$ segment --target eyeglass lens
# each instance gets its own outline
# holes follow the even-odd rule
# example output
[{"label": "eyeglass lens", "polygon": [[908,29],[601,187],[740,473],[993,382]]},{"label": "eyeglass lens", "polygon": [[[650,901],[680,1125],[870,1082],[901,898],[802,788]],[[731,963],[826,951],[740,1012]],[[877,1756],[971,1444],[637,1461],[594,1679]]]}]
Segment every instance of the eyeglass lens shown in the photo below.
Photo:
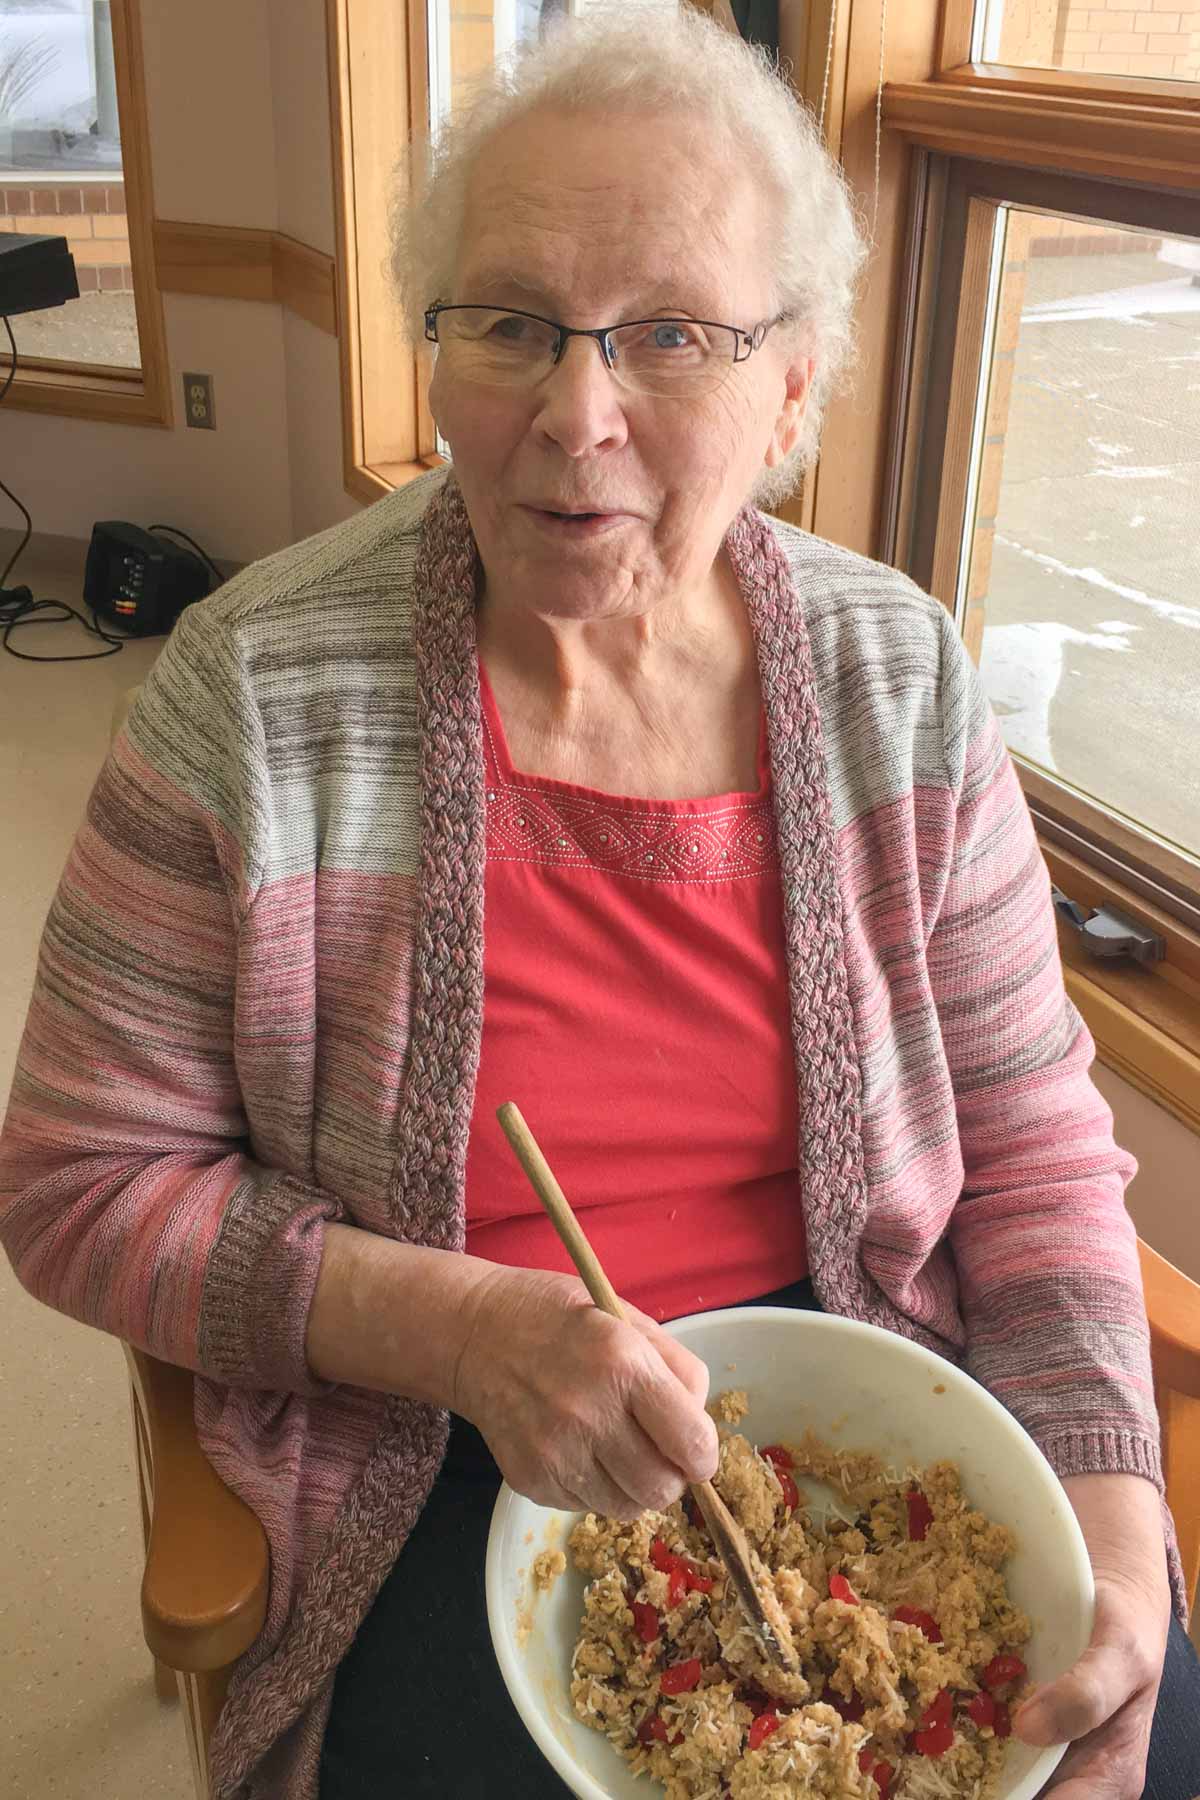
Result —
[{"label": "eyeglass lens", "polygon": [[[734,330],[685,319],[658,319],[613,328],[608,334],[613,375],[625,386],[645,393],[685,395],[702,392],[719,382],[736,357],[737,339]],[[489,308],[469,306],[445,310],[438,317],[438,345],[461,377],[488,385],[514,385],[541,378],[552,367],[559,334],[553,326],[527,316]]]}]

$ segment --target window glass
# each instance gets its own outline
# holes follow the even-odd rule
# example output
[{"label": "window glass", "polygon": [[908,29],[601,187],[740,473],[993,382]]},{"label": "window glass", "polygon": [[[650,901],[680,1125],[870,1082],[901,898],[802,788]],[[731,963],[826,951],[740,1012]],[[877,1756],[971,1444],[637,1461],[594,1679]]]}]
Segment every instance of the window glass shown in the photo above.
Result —
[{"label": "window glass", "polygon": [[1190,0],[1092,0],[979,0],[975,14],[972,59],[1095,73],[1200,81],[1200,5]]},{"label": "window glass", "polygon": [[0,231],[66,237],[75,266],[81,296],[61,306],[13,316],[12,327],[21,356],[137,369],[140,361],[122,172],[110,0],[0,0]]},{"label": "window glass", "polygon": [[964,547],[959,602],[983,610],[980,672],[1011,750],[1103,807],[1200,860],[1200,327],[1200,239],[1181,239],[1011,207],[998,210],[987,371],[974,431],[974,507]]}]

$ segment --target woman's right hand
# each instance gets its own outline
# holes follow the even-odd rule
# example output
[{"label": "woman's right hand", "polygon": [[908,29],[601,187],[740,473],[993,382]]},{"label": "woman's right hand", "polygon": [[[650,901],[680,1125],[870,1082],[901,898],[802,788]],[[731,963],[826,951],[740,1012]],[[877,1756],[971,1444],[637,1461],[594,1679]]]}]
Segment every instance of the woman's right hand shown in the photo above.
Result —
[{"label": "woman's right hand", "polygon": [[646,1508],[662,1509],[680,1496],[688,1482],[712,1478],[718,1462],[718,1433],[704,1408],[709,1386],[707,1367],[652,1320],[628,1305],[626,1324],[597,1309],[581,1280],[559,1273],[503,1267],[484,1279],[471,1298],[472,1319],[455,1374],[452,1409],[479,1428],[511,1488],[539,1504],[630,1519]]}]

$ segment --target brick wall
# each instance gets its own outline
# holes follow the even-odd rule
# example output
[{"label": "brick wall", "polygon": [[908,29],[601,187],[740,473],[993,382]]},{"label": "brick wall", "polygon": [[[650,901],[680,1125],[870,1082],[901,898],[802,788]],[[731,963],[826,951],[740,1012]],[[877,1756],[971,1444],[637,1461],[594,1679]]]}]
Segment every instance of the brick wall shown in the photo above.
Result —
[{"label": "brick wall", "polygon": [[0,230],[36,234],[65,236],[74,260],[81,294],[103,291],[133,292],[124,186],[93,183],[71,185],[70,178],[15,184],[0,175]]},{"label": "brick wall", "polygon": [[1200,7],[1195,0],[1007,0],[1000,42],[1000,60],[1088,72],[1176,79],[1200,79]]}]

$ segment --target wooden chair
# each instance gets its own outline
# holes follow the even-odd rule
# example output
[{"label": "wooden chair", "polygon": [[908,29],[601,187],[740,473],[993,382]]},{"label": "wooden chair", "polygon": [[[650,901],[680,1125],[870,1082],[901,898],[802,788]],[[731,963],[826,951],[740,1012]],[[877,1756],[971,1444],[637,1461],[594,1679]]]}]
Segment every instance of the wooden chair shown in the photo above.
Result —
[{"label": "wooden chair", "polygon": [[[125,1345],[129,1363],[146,1554],[141,1600],[145,1640],[155,1659],[155,1677],[160,1695],[171,1697],[176,1684],[182,1701],[198,1800],[210,1800],[206,1746],[228,1684],[231,1665],[254,1643],[266,1613],[269,1563],[266,1539],[256,1516],[224,1486],[199,1448],[193,1419],[193,1377]],[[1194,1602],[1200,1566],[1200,1288],[1142,1242],[1140,1250],[1151,1329],[1156,1394],[1162,1418],[1167,1492],[1177,1525],[1189,1590]]]},{"label": "wooden chair", "polygon": [[232,1666],[256,1640],[266,1617],[270,1561],[265,1533],[255,1513],[226,1487],[200,1448],[194,1421],[193,1376],[189,1370],[163,1363],[126,1344],[146,1559],[141,1591],[142,1630],[154,1660],[155,1687],[162,1699],[181,1699],[197,1800],[211,1800],[207,1744],[226,1693]]},{"label": "wooden chair", "polygon": [[[181,1697],[198,1800],[210,1800],[207,1746],[234,1664],[258,1637],[266,1612],[269,1571],[268,1546],[257,1516],[225,1487],[201,1451],[194,1426],[192,1374],[160,1362],[127,1345],[146,1556],[141,1598],[144,1635],[154,1660],[159,1695]],[[1151,1333],[1156,1398],[1162,1421],[1167,1496],[1176,1521],[1189,1594],[1195,1600],[1200,1567],[1200,1287],[1148,1246],[1138,1241]],[[113,711],[112,734],[115,738],[138,689],[122,694]]]}]

